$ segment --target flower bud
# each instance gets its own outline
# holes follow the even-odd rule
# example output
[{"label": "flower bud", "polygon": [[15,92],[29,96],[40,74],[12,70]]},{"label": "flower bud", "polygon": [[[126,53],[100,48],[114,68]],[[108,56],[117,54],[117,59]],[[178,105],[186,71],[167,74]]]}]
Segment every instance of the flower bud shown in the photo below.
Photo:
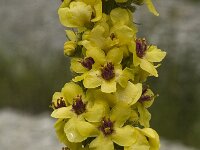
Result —
[{"label": "flower bud", "polygon": [[74,41],[68,41],[64,43],[64,54],[68,56],[74,55],[72,54],[74,53],[77,46],[77,43]]}]

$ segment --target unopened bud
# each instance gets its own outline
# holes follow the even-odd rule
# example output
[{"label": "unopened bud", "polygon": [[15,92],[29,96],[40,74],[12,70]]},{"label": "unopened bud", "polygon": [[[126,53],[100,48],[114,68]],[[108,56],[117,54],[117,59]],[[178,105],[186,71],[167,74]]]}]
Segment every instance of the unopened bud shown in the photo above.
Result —
[{"label": "unopened bud", "polygon": [[69,56],[73,55],[77,46],[77,43],[74,41],[67,41],[66,43],[65,41],[64,48],[64,54],[68,56]]}]

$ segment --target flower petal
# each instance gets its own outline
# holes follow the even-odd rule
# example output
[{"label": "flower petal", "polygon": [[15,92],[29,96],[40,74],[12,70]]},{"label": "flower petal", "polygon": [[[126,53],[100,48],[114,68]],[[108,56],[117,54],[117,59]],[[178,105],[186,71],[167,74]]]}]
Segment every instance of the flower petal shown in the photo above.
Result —
[{"label": "flower petal", "polygon": [[127,121],[131,114],[131,109],[129,105],[125,103],[122,102],[118,102],[117,105],[112,108],[110,116],[110,119],[115,122],[115,126],[119,127],[123,126],[123,124]]},{"label": "flower petal", "polygon": [[148,150],[159,150],[160,146],[160,143],[159,136],[156,131],[150,128],[146,128],[142,129],[137,129],[141,131],[139,132],[141,132],[146,136],[148,137],[149,141],[150,149]]},{"label": "flower petal", "polygon": [[76,77],[72,79],[72,81],[77,82],[82,81],[85,77],[87,74],[88,73],[85,73],[79,76],[76,76]]},{"label": "flower petal", "polygon": [[103,81],[101,87],[101,91],[107,93],[117,92],[116,91],[116,84],[115,80],[110,80],[112,81]]},{"label": "flower petal", "polygon": [[139,121],[141,125],[147,128],[151,125],[149,125],[150,118],[151,120],[151,115],[147,109],[143,106],[140,104],[137,105],[137,106],[139,114],[140,114]]},{"label": "flower petal", "polygon": [[102,1],[100,0],[95,0],[97,1],[95,5],[94,6],[95,14],[95,18],[94,18],[90,21],[95,22],[96,22],[100,20],[102,17]]},{"label": "flower petal", "polygon": [[91,31],[89,34],[88,39],[88,40],[94,44],[95,46],[101,48],[99,49],[103,49],[104,48],[106,43],[105,34],[107,29],[103,26],[101,25],[96,25]]},{"label": "flower petal", "polygon": [[124,150],[149,150],[150,148],[149,142],[148,141],[146,137],[146,136],[143,135],[143,132],[142,134],[139,130],[138,132],[139,128],[134,128],[136,129],[136,133],[135,133],[137,137],[137,139],[135,143],[130,146],[126,147],[124,147]]},{"label": "flower petal", "polygon": [[106,104],[100,103],[95,102],[95,103],[92,108],[88,108],[87,112],[84,114],[84,117],[87,121],[92,122],[100,122],[101,120],[106,114],[108,107]]},{"label": "flower petal", "polygon": [[129,19],[129,14],[127,10],[125,9],[119,8],[115,8],[117,9],[113,9],[110,14],[110,18],[111,18],[113,24],[115,25],[116,24],[127,25],[128,24],[130,20]]},{"label": "flower petal", "polygon": [[128,126],[126,126],[122,128],[115,128],[115,132],[112,136],[112,140],[116,143],[121,146],[130,146],[134,143],[135,143],[137,137],[135,133],[135,129],[133,127],[126,125]]},{"label": "flower petal", "polygon": [[106,104],[110,104],[108,105],[112,107],[116,104],[117,100],[117,99],[115,95],[111,93],[104,93],[100,91],[102,90],[97,89],[99,90],[92,91],[95,101],[101,102],[102,101],[108,103]]},{"label": "flower petal", "polygon": [[148,72],[152,75],[156,77],[158,77],[158,75],[157,71],[154,66],[154,65],[149,62],[145,59],[139,59],[141,60],[140,67],[144,70]]},{"label": "flower petal", "polygon": [[140,97],[142,93],[142,85],[141,83],[135,84],[134,84],[129,81],[128,82],[128,83],[126,87],[127,88],[118,87],[118,89],[116,93],[115,93],[119,100],[127,103],[131,105],[135,104],[138,100]]},{"label": "flower petal", "polygon": [[61,91],[63,94],[65,99],[71,104],[73,103],[73,99],[76,97],[78,96],[76,95],[81,95],[83,96],[84,94],[82,88],[78,85],[72,82],[68,82],[70,83],[66,83],[62,89],[62,91]]},{"label": "flower petal", "polygon": [[148,61],[153,62],[161,62],[164,58],[166,56],[166,52],[162,51],[155,46],[150,46],[149,50],[146,52],[145,57]]},{"label": "flower petal", "polygon": [[82,144],[80,143],[72,143],[68,141],[70,140],[68,140],[64,131],[64,127],[66,122],[64,122],[66,121],[62,119],[58,119],[55,124],[54,126],[56,133],[57,136],[60,142],[65,144],[65,145],[71,149],[76,150],[74,149],[79,149],[77,150],[81,149]]},{"label": "flower petal", "polygon": [[72,111],[71,112],[72,108],[71,106],[67,107],[64,107],[56,109],[52,112],[51,117],[56,118],[71,118],[73,116],[73,112]]},{"label": "flower petal", "polygon": [[89,149],[102,150],[114,150],[114,146],[112,141],[110,141],[112,140],[108,138],[110,137],[106,137],[102,135],[100,135],[92,141],[89,146],[91,148]]},{"label": "flower petal", "polygon": [[75,33],[71,30],[67,30],[65,31],[67,36],[69,39],[69,40],[74,41],[76,41],[76,37],[77,38]]},{"label": "flower petal", "polygon": [[64,131],[67,137],[70,142],[76,142],[74,143],[81,142],[86,139],[87,139],[87,136],[81,135],[78,130],[76,124],[77,126],[77,119],[73,118],[72,118],[65,124]]},{"label": "flower petal", "polygon": [[129,27],[125,25],[117,26],[117,24],[114,28],[113,26],[112,32],[114,32],[114,33],[119,40],[120,41],[120,45],[129,44],[134,37],[137,31],[136,30]]},{"label": "flower petal", "polygon": [[76,127],[81,136],[88,137],[93,137],[97,135],[99,131],[98,131],[97,127],[90,123],[85,121],[77,120],[76,125]]},{"label": "flower petal", "polygon": [[114,64],[120,64],[122,60],[123,56],[123,51],[121,49],[117,48],[112,48],[114,49],[109,50],[106,57],[107,62],[112,62]]},{"label": "flower petal", "polygon": [[134,73],[133,69],[127,68],[125,68],[122,72],[120,76],[118,77],[117,82],[124,88],[127,86],[128,82],[129,79],[134,80]]},{"label": "flower petal", "polygon": [[87,57],[92,57],[94,59],[95,63],[102,64],[104,64],[105,60],[106,62],[106,57],[104,51],[103,51],[100,49],[96,47],[92,48],[94,49],[87,49],[86,53]]},{"label": "flower petal", "polygon": [[96,70],[98,71],[93,71],[86,75],[84,79],[83,84],[85,88],[95,88],[100,86],[102,82],[102,80],[103,79],[99,78],[100,71]]},{"label": "flower petal", "polygon": [[83,73],[87,71],[88,71],[88,69],[84,67],[83,66],[80,61],[82,60],[79,58],[72,58],[71,60],[71,64],[70,69],[75,72],[78,73]]}]

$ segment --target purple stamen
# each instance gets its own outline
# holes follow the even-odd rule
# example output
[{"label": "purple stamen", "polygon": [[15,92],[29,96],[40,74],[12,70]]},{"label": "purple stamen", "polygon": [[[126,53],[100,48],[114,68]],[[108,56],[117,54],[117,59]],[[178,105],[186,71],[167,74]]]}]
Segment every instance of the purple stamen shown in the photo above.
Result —
[{"label": "purple stamen", "polygon": [[86,110],[86,105],[84,102],[83,104],[82,97],[83,96],[79,95],[75,98],[74,97],[74,101],[72,106],[72,110],[78,115],[79,115],[85,112]]},{"label": "purple stamen", "polygon": [[147,89],[148,91],[148,86],[147,85],[143,85],[142,94],[138,101],[141,103],[143,102],[152,100],[152,96],[148,95],[146,95]]},{"label": "purple stamen", "polygon": [[108,118],[109,119],[103,118],[101,126],[99,128],[103,133],[105,136],[111,135],[114,131],[113,126],[114,128],[114,123]]},{"label": "purple stamen", "polygon": [[95,62],[93,58],[91,57],[87,57],[81,61],[82,66],[88,69],[89,70],[93,69],[92,68],[92,66]]},{"label": "purple stamen", "polygon": [[66,104],[63,97],[59,97],[61,98],[57,99],[57,103],[56,104],[53,102],[52,101],[52,106],[56,109],[64,107],[66,107]]},{"label": "purple stamen", "polygon": [[112,80],[110,79],[114,78],[115,75],[114,70],[114,65],[110,62],[108,63],[103,67],[102,66],[101,73],[102,71],[101,76],[104,78],[102,79],[108,80]]},{"label": "purple stamen", "polygon": [[149,101],[153,98],[151,96],[147,95],[142,95],[139,99],[138,101],[141,103],[147,101]]},{"label": "purple stamen", "polygon": [[144,56],[147,49],[147,44],[145,39],[139,39],[141,38],[137,39],[136,40],[136,53],[138,57],[143,58],[143,56]]}]

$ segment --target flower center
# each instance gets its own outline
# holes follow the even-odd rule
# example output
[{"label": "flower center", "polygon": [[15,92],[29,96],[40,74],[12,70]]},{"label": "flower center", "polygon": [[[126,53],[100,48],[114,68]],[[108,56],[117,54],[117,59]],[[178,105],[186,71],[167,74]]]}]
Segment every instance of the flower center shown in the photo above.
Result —
[{"label": "flower center", "polygon": [[146,101],[150,101],[152,98],[152,96],[148,95],[146,95],[147,89],[148,91],[148,86],[144,85],[143,87],[142,94],[138,101],[141,103]]},{"label": "flower center", "polygon": [[102,79],[108,80],[112,79],[115,75],[114,70],[114,64],[113,66],[112,62],[107,63],[103,68],[102,66],[101,72],[101,76],[104,78]]},{"label": "flower center", "polygon": [[59,108],[66,107],[66,104],[63,97],[59,97],[61,98],[57,99],[57,103],[55,105],[55,102],[52,102],[52,104],[53,108],[58,109]]},{"label": "flower center", "polygon": [[144,56],[147,49],[147,44],[145,39],[143,38],[144,39],[138,38],[140,39],[136,39],[136,53],[139,58],[142,58]]},{"label": "flower center", "polygon": [[72,106],[72,110],[78,115],[79,115],[85,112],[86,110],[86,105],[84,102],[83,104],[82,97],[83,96],[79,95],[75,98],[74,97],[74,101]]},{"label": "flower center", "polygon": [[92,66],[95,62],[93,58],[91,57],[87,57],[81,61],[82,66],[90,70],[92,69]]},{"label": "flower center", "polygon": [[112,121],[108,118],[109,119],[103,118],[102,122],[99,128],[103,133],[105,136],[111,135],[114,131],[113,127],[114,125]]}]

